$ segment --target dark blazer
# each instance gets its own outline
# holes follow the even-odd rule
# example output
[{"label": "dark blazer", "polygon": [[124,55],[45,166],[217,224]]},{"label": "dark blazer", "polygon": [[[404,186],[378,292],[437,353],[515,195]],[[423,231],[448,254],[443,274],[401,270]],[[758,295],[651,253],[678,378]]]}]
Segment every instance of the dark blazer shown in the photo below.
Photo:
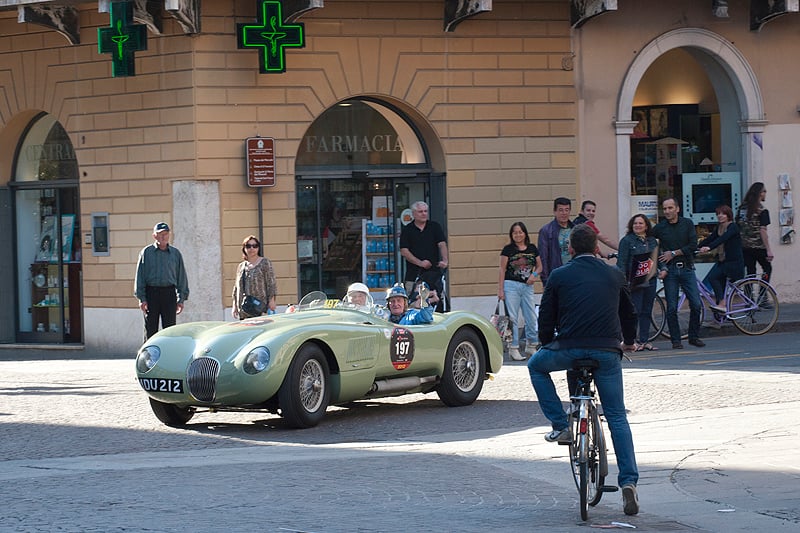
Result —
[{"label": "dark blazer", "polygon": [[582,255],[574,258],[567,264],[554,270],[547,282],[541,301],[538,324],[540,341],[550,349],[584,348],[607,350],[620,350],[619,342],[624,339],[626,344],[634,344],[637,326],[637,314],[629,292],[626,279],[620,270],[590,255]]}]

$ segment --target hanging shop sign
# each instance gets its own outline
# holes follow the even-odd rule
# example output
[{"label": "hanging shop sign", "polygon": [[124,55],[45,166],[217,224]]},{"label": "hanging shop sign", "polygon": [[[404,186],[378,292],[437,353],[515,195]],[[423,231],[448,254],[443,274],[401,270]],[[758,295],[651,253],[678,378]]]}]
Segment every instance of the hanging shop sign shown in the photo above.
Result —
[{"label": "hanging shop sign", "polygon": [[98,29],[98,49],[101,54],[112,54],[112,77],[120,77],[135,76],[135,61],[134,52],[147,50],[147,36],[145,24],[133,24],[133,2],[111,2],[111,26]]},{"label": "hanging shop sign", "polygon": [[304,27],[302,23],[283,25],[282,2],[275,0],[258,0],[257,5],[257,24],[237,24],[237,40],[239,49],[254,48],[260,49],[260,73],[282,73],[286,71],[285,62],[285,47],[301,48],[305,47]]},{"label": "hanging shop sign", "polygon": [[274,142],[274,138],[256,137],[246,138],[247,170],[248,187],[262,187],[275,185],[275,165]]}]

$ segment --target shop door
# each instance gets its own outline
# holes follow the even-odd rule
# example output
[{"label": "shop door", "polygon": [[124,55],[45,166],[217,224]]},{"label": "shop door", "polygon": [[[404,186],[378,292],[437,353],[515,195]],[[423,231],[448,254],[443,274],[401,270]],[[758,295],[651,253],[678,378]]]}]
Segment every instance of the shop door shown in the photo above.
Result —
[{"label": "shop door", "polygon": [[17,190],[16,195],[17,261],[18,342],[64,343],[81,341],[81,248],[78,236],[80,232],[77,188],[70,187]]},{"label": "shop door", "polygon": [[68,135],[61,125],[51,115],[41,114],[31,122],[19,145],[13,171],[14,181],[8,183],[12,194],[14,234],[13,268],[16,289],[14,303],[17,342],[53,343],[77,343],[82,341],[81,248],[80,238],[79,181],[77,161]]},{"label": "shop door", "polygon": [[299,179],[297,186],[297,225],[299,297],[313,290],[323,291],[331,298],[342,298],[349,284],[359,281],[366,284],[378,300],[387,287],[402,279],[403,262],[399,253],[399,233],[402,226],[401,215],[409,213],[409,205],[418,200],[428,201],[429,191],[428,178],[387,177],[369,179],[347,178],[333,178]]}]

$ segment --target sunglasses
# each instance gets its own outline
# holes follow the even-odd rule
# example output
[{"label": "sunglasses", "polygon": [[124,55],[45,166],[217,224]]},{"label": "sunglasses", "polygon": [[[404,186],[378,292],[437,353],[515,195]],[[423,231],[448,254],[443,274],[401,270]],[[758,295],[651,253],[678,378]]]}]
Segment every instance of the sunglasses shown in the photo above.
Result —
[{"label": "sunglasses", "polygon": [[256,249],[260,247],[260,245],[258,244],[249,244],[249,243],[245,245],[245,248],[251,248]]}]

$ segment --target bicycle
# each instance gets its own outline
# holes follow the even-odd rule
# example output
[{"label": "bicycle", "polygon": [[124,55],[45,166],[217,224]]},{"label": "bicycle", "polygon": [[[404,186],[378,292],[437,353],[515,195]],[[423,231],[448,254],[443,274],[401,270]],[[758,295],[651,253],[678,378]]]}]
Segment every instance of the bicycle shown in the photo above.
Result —
[{"label": "bicycle", "polygon": [[578,359],[573,362],[573,370],[579,371],[576,394],[570,396],[573,408],[570,414],[572,436],[572,440],[569,444],[570,459],[573,476],[580,496],[580,514],[583,521],[588,520],[588,507],[598,505],[604,492],[614,492],[618,490],[618,486],[604,485],[608,472],[607,447],[600,416],[595,401],[595,391],[593,385],[593,372],[600,364],[594,359]]},{"label": "bicycle", "polygon": [[[741,332],[750,335],[761,335],[767,333],[776,324],[779,313],[779,303],[775,289],[767,282],[755,275],[751,275],[734,282],[726,279],[725,296],[725,312],[722,313],[712,308],[716,303],[714,293],[706,287],[700,279],[696,278],[697,285],[701,300],[700,319],[701,325],[705,318],[707,308],[711,311],[713,320],[720,324],[729,321]],[[657,333],[669,338],[666,313],[666,300],[663,286],[657,292],[651,320]],[[678,307],[678,319],[683,339],[687,339],[690,310],[686,295],[679,288]]]}]

